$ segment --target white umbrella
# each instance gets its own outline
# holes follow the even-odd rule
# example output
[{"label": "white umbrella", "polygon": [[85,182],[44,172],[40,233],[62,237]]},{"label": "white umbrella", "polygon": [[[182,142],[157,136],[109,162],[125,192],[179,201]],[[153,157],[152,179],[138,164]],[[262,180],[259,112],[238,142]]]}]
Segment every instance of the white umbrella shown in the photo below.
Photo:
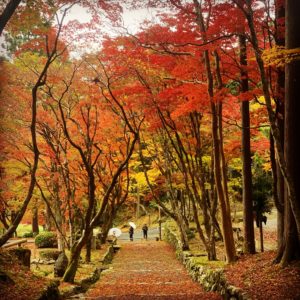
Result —
[{"label": "white umbrella", "polygon": [[108,235],[114,236],[118,237],[121,236],[122,232],[119,228],[111,228],[108,233]]},{"label": "white umbrella", "polygon": [[136,229],[136,224],[132,222],[129,222],[129,225],[135,229]]}]

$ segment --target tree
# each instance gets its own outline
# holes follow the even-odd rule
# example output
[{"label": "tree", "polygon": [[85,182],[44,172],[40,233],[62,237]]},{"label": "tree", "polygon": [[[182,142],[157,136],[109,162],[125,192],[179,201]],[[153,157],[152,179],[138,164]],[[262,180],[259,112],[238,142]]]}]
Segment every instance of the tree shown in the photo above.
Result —
[{"label": "tree", "polygon": [[260,49],[258,37],[255,25],[252,4],[250,0],[245,0],[245,2],[240,3],[239,1],[233,0],[240,8],[244,13],[246,17],[251,36],[251,40],[260,74],[261,79],[262,83],[262,87],[267,109],[272,135],[274,139],[274,142],[277,160],[281,171],[285,181],[286,186],[288,190],[289,199],[292,211],[294,215],[297,228],[298,232],[300,229],[300,206],[297,199],[296,192],[296,188],[295,183],[290,172],[289,168],[287,168],[287,162],[284,157],[284,149],[281,143],[281,137],[279,129],[276,125],[276,120],[274,112],[272,106],[271,97],[269,89],[269,84],[266,72],[264,67],[264,63]]},{"label": "tree", "polygon": [[[46,60],[40,72],[36,76],[36,80],[31,91],[32,102],[31,107],[32,111],[30,128],[33,156],[33,162],[31,166],[30,175],[30,182],[28,188],[27,194],[21,207],[12,223],[5,233],[0,237],[0,246],[4,244],[11,237],[15,231],[26,211],[28,205],[30,201],[34,190],[36,179],[36,173],[38,165],[39,157],[40,153],[39,152],[36,133],[37,107],[38,93],[41,87],[45,85],[47,78],[47,74],[50,67],[53,62],[60,56],[65,52],[66,48],[59,49],[59,39],[61,31],[64,18],[67,12],[71,7],[64,8],[63,15],[59,20],[57,33],[54,36],[51,44],[48,43],[48,35],[45,42],[45,47],[47,50],[46,54],[47,54]],[[50,31],[50,34],[53,34],[53,31]]]},{"label": "tree", "polygon": [[[277,211],[277,232],[278,256],[277,261],[281,258],[283,246],[284,217],[284,179],[281,173],[280,168],[276,159],[275,154],[274,143],[272,135],[270,137],[271,141],[270,146],[270,156],[272,165],[273,181],[273,191],[274,201]],[[276,122],[280,132],[280,137],[282,145],[284,145],[284,100],[285,78],[284,66],[274,66],[275,70],[275,86],[272,90],[276,91],[273,96],[276,104]],[[285,47],[285,5],[284,1],[278,0],[275,3],[275,37],[276,46],[281,47]]]},{"label": "tree", "polygon": [[15,11],[19,5],[21,1],[22,0],[10,0],[7,4],[0,17],[0,35],[1,35],[4,28],[7,23],[12,16]]},{"label": "tree", "polygon": [[[249,105],[249,101],[242,101],[241,105],[242,127],[242,150],[243,170],[242,174],[243,180],[243,196],[244,236],[244,252],[246,253],[255,254],[255,243],[253,223],[252,181],[251,164],[251,157],[250,134],[250,126]],[[240,58],[241,70],[241,92],[245,93],[249,91],[248,77],[247,66],[247,53],[246,38],[243,32],[239,37]]]},{"label": "tree", "polygon": [[[293,259],[300,259],[299,253],[300,245],[300,229],[299,225],[300,221],[300,201],[299,174],[300,161],[298,153],[299,149],[299,143],[297,143],[298,116],[300,111],[300,105],[298,99],[300,91],[299,83],[300,81],[300,61],[297,59],[292,59],[287,61],[285,69],[285,120],[284,122],[285,126],[284,137],[285,135],[284,155],[286,163],[286,167],[290,176],[290,180],[294,188],[293,192],[288,186],[288,197],[285,201],[285,218],[284,237],[285,245],[281,262],[284,266]],[[300,22],[296,12],[300,10],[300,3],[293,1],[286,1],[286,48],[291,51],[297,49],[299,56],[300,39],[300,35],[296,28],[300,26]],[[291,195],[292,192],[296,195]]]},{"label": "tree", "polygon": [[[77,67],[75,67],[74,72],[69,82],[65,84],[65,89],[62,93],[57,95],[50,89],[48,91],[50,96],[58,105],[60,117],[65,136],[70,144],[78,153],[83,167],[86,173],[87,187],[87,200],[88,202],[84,216],[84,231],[79,240],[74,243],[71,249],[71,254],[70,261],[64,276],[64,281],[73,283],[77,268],[81,251],[83,247],[89,239],[93,229],[99,221],[107,207],[111,195],[117,183],[119,177],[126,167],[133,152],[135,144],[138,138],[138,134],[142,120],[136,122],[133,118],[132,112],[126,112],[122,103],[115,94],[114,85],[118,80],[118,76],[114,77],[100,60],[97,61],[100,63],[100,72],[94,67],[94,77],[97,76],[100,90],[103,100],[107,101],[108,105],[124,124],[126,155],[113,173],[110,178],[109,186],[102,197],[101,204],[97,210],[96,202],[95,167],[102,152],[98,145],[96,138],[99,131],[99,115],[97,103],[95,103],[94,96],[91,97],[91,103],[81,103],[78,110],[79,114],[73,116],[64,110],[73,102],[69,99],[66,103],[65,96],[68,96],[72,98],[72,94],[67,94],[74,78]],[[76,136],[70,135],[70,124],[75,124],[78,130]],[[93,90],[93,83],[90,84]],[[133,124],[128,120],[132,119]]]}]

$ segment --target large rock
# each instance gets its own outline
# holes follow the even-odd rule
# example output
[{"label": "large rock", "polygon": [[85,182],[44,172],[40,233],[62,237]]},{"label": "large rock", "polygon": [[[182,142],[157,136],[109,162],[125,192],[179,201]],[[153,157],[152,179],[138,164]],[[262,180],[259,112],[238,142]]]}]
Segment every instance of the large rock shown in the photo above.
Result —
[{"label": "large rock", "polygon": [[57,277],[62,277],[64,274],[68,264],[68,259],[64,252],[62,252],[58,257],[55,263],[54,268],[54,276]]}]

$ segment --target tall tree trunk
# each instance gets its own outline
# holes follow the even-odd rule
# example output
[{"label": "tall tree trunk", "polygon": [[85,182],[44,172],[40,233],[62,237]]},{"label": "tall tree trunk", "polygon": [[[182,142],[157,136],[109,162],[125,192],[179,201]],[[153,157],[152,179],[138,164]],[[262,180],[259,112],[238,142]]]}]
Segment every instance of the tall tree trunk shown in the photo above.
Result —
[{"label": "tall tree trunk", "polygon": [[51,214],[50,209],[48,205],[46,205],[45,212],[45,225],[44,230],[47,231],[51,231],[52,227],[51,220]]},{"label": "tall tree trunk", "polygon": [[[291,201],[285,205],[286,210],[285,215],[285,247],[281,263],[285,265],[294,258],[299,259],[300,247],[300,216],[299,212],[300,204],[300,186],[299,182],[300,174],[300,146],[298,141],[299,137],[299,126],[300,104],[299,98],[300,92],[300,60],[294,59],[286,64],[285,72],[286,76],[285,85],[285,139],[284,152],[287,169],[290,175],[290,178],[294,187],[294,198],[289,200]],[[286,49],[293,49],[300,48],[300,19],[299,17],[300,5],[299,1],[286,0]],[[292,195],[288,195],[286,202],[288,202],[288,198]],[[292,213],[291,215],[290,209],[292,209]],[[293,237],[294,241],[290,241]]]},{"label": "tall tree trunk", "polygon": [[[215,104],[213,98],[214,94],[213,87],[213,77],[211,67],[209,54],[208,50],[204,50],[204,59],[206,71],[208,90],[208,95],[210,99],[210,106],[211,108],[213,148],[214,154],[214,174],[215,184],[220,205],[221,210],[222,224],[223,235],[225,247],[226,259],[228,263],[236,260],[236,253],[233,235],[231,217],[230,213],[227,209],[226,197],[222,181],[223,174],[221,168],[221,151],[219,135],[219,129],[218,112]],[[204,22],[201,5],[198,0],[193,0],[195,7],[196,14],[197,18],[197,22],[199,26],[202,36],[203,42],[207,42],[206,29]]]},{"label": "tall tree trunk", "polygon": [[226,259],[228,263],[236,260],[236,255],[234,242],[233,235],[232,225],[230,211],[228,213],[225,195],[223,188],[222,181],[221,161],[220,154],[220,142],[218,138],[218,122],[216,109],[215,104],[211,101],[212,119],[212,130],[214,150],[214,175],[216,188],[219,201],[221,209],[222,225],[223,236],[225,245]]},{"label": "tall tree trunk", "polygon": [[[243,247],[245,253],[254,254],[255,252],[255,240],[254,236],[253,213],[252,186],[251,158],[250,133],[250,126],[249,101],[242,101],[241,106],[242,128],[242,168],[243,190],[243,215],[244,223],[243,221],[244,231],[244,242]],[[241,91],[246,92],[249,90],[247,66],[247,56],[246,39],[244,33],[239,36],[240,59],[241,71]]]},{"label": "tall tree trunk", "polygon": [[[274,181],[274,197],[275,205],[277,209],[277,243],[278,253],[282,253],[283,246],[284,226],[284,179],[281,173],[277,160],[272,169]],[[284,68],[280,67],[276,69],[277,75],[277,79],[275,91],[276,107],[276,113],[277,125],[279,129],[281,141],[282,145],[284,145],[284,105],[285,83],[285,75]],[[275,36],[276,45],[281,46],[285,46],[285,26],[284,22],[285,14],[285,5],[284,1],[280,0],[275,0],[275,22],[276,27]],[[273,155],[275,160],[275,151],[270,151]],[[274,142],[272,136],[273,146],[274,149]]]},{"label": "tall tree trunk", "polygon": [[[295,220],[298,233],[298,239],[300,239],[300,207],[298,191],[299,185],[297,186],[294,176],[291,172],[290,168],[286,166],[288,165],[287,159],[284,154],[284,149],[281,142],[280,131],[276,124],[276,119],[272,104],[272,100],[270,92],[268,79],[266,75],[265,66],[262,57],[254,21],[254,14],[252,6],[252,0],[245,0],[246,9],[242,9],[246,16],[250,32],[251,40],[260,74],[262,84],[262,88],[264,96],[272,133],[274,140],[277,161],[285,181],[286,186],[288,190],[288,197]],[[299,24],[299,20],[297,16],[297,13],[299,9],[300,2],[287,0],[287,7],[289,7],[290,13],[287,13],[287,26],[290,30],[287,29],[286,37],[290,37],[289,46],[287,43],[287,48],[291,49],[299,47],[299,33],[297,29]],[[291,86],[290,87],[286,86],[286,95],[286,99],[295,97],[297,93],[295,93],[299,87],[299,73],[295,72],[299,67],[299,60],[297,61],[292,61],[286,65],[286,83],[290,82]],[[296,134],[298,128],[295,126],[292,131]],[[285,101],[285,109],[288,105],[289,101]],[[288,96],[287,92],[291,92],[293,90],[292,94]],[[291,121],[292,127],[295,125],[294,121]],[[236,3],[240,6],[237,0],[232,0]],[[299,106],[299,101],[291,101],[297,103]],[[287,70],[289,70],[289,74],[287,74]],[[293,114],[297,114],[295,110]],[[284,117],[287,121],[288,117]],[[287,140],[288,136],[284,139]]]}]

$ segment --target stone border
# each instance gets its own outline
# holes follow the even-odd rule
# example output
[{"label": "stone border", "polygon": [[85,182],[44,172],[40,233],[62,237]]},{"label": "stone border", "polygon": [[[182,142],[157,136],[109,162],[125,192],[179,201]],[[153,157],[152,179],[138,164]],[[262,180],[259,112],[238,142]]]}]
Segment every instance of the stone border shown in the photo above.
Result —
[{"label": "stone border", "polygon": [[87,277],[81,280],[78,285],[74,286],[68,290],[62,293],[60,293],[60,295],[62,299],[69,298],[78,294],[83,293],[87,291],[91,285],[100,279],[100,275],[102,271],[108,269],[107,264],[111,263],[112,260],[115,252],[114,249],[113,244],[110,244],[107,250],[100,261],[102,265],[95,268],[93,272]]},{"label": "stone border", "polygon": [[176,251],[176,255],[179,260],[183,263],[193,280],[201,284],[205,291],[214,291],[220,293],[224,299],[236,300],[250,300],[251,298],[247,296],[247,294],[240,289],[231,285],[227,282],[225,277],[223,268],[210,269],[210,268],[203,265],[196,261],[196,256],[190,251],[182,251],[181,248],[182,244],[176,233],[169,228],[165,224],[164,236],[164,240],[170,244]]}]

